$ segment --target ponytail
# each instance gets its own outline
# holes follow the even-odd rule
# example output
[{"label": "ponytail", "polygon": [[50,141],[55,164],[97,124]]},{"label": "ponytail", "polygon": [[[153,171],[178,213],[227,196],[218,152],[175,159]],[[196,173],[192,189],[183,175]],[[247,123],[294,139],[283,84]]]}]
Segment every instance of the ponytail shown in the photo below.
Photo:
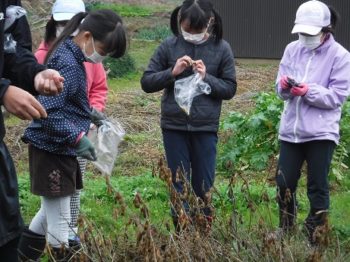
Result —
[{"label": "ponytail", "polygon": [[77,14],[68,22],[63,31],[58,38],[54,41],[47,54],[45,59],[44,64],[47,64],[47,62],[51,55],[56,49],[59,45],[74,33],[80,27],[82,20],[89,14],[85,12],[81,12]]},{"label": "ponytail", "polygon": [[336,9],[332,6],[328,6],[329,9],[331,14],[331,24],[329,26],[322,28],[322,30],[321,31],[325,33],[330,33],[334,35],[336,27],[339,22],[340,18],[340,16]]},{"label": "ponytail", "polygon": [[104,47],[104,51],[111,57],[118,58],[124,55],[127,45],[127,40],[126,31],[123,25],[123,22],[120,16],[111,10],[102,9],[86,13],[82,12],[75,15],[66,25],[63,31],[52,45],[45,59],[45,63],[47,63],[48,59],[61,43],[69,37],[77,30],[79,30],[79,34],[82,32],[90,32],[94,40],[101,42]]},{"label": "ponytail", "polygon": [[223,28],[221,16],[219,15],[215,9],[212,10],[214,17],[214,23],[212,27],[213,28],[212,32],[215,37],[215,41],[218,42],[223,38]]},{"label": "ponytail", "polygon": [[49,45],[55,40],[56,36],[56,26],[57,26],[56,22],[53,18],[53,16],[52,15],[49,21],[48,21],[46,25],[45,30],[44,40],[45,44]]},{"label": "ponytail", "polygon": [[170,28],[172,32],[175,36],[178,36],[180,33],[178,26],[179,28],[179,13],[182,6],[177,6],[173,11],[171,15],[170,22]]},{"label": "ponytail", "polygon": [[218,42],[222,39],[223,35],[223,29],[222,20],[220,16],[214,8],[210,0],[185,0],[182,5],[175,8],[171,15],[170,22],[170,26],[172,33],[177,37],[180,33],[179,24],[186,20],[188,20],[190,27],[194,29],[202,29],[207,27],[209,22],[211,18],[214,18],[214,23],[210,25],[212,35],[215,39],[216,42]]}]

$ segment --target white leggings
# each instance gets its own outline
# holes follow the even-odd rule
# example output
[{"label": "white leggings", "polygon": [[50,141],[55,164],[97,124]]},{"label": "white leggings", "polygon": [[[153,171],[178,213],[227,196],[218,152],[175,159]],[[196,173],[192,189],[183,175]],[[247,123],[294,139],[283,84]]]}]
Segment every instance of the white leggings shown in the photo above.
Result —
[{"label": "white leggings", "polygon": [[38,234],[47,235],[47,239],[49,244],[53,247],[61,247],[62,243],[68,246],[68,241],[69,223],[71,218],[70,209],[70,203],[71,195],[66,197],[41,197],[41,207],[31,222],[29,228],[32,231]]}]

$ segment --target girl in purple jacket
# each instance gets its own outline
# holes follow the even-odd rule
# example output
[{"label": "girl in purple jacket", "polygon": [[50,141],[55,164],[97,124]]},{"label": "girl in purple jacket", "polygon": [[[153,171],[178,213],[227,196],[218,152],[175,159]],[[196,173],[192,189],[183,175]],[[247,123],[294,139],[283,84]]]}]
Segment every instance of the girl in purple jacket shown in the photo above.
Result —
[{"label": "girl in purple jacket", "polygon": [[320,1],[309,1],[302,4],[297,10],[295,24],[292,33],[299,34],[299,39],[287,45],[279,69],[276,85],[276,90],[280,98],[285,101],[284,110],[282,114],[279,132],[279,138],[281,142],[278,166],[276,178],[278,190],[278,201],[280,213],[280,227],[285,233],[294,227],[296,215],[296,190],[302,166],[305,160],[307,165],[307,193],[310,203],[310,210],[305,222],[309,240],[311,244],[316,244],[314,233],[317,227],[325,224],[329,206],[329,196],[328,175],[334,149],[339,140],[339,123],[341,115],[341,107],[349,94],[350,74],[350,55],[347,50],[334,40],[333,34],[337,19],[336,12]]}]

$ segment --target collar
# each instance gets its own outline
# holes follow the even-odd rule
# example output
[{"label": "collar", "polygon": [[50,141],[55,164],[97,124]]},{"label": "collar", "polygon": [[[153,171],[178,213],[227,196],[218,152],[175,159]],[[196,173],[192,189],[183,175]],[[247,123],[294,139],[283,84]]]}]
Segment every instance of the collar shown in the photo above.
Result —
[{"label": "collar", "polygon": [[65,44],[67,48],[71,50],[75,58],[81,63],[85,62],[85,57],[82,51],[78,45],[73,41],[73,37],[70,37],[66,39],[64,43]]},{"label": "collar", "polygon": [[334,36],[330,33],[326,36],[326,40],[317,48],[316,47],[316,51],[319,50],[320,50],[321,53],[324,50],[328,49],[335,41]]}]

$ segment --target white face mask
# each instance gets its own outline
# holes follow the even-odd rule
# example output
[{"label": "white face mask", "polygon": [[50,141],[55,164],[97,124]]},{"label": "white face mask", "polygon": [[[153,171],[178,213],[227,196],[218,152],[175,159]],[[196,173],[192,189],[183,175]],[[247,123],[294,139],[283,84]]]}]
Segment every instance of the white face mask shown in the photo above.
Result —
[{"label": "white face mask", "polygon": [[[62,33],[65,27],[63,26],[57,26],[56,29],[56,38],[58,38]],[[71,36],[75,36],[79,33],[79,29],[76,29],[71,35]]]},{"label": "white face mask", "polygon": [[93,52],[91,55],[87,55],[86,50],[86,46],[84,42],[83,50],[82,51],[87,61],[88,62],[93,63],[95,64],[100,63],[108,56],[103,56],[98,53],[95,48],[94,41],[93,37],[92,39]]},{"label": "white face mask", "polygon": [[299,35],[299,40],[302,45],[307,48],[311,50],[315,49],[321,45],[322,41],[321,42],[322,34],[321,32],[320,34],[319,34],[315,36],[307,36],[300,34]]},{"label": "white face mask", "polygon": [[196,44],[202,43],[201,42],[206,39],[204,39],[207,32],[207,30],[206,30],[202,33],[196,34],[192,34],[185,31],[183,30],[185,29],[181,28],[182,34],[182,35],[186,41]]},{"label": "white face mask", "polygon": [[63,31],[65,27],[63,26],[57,26],[56,29],[56,38],[58,38],[61,34]]}]

